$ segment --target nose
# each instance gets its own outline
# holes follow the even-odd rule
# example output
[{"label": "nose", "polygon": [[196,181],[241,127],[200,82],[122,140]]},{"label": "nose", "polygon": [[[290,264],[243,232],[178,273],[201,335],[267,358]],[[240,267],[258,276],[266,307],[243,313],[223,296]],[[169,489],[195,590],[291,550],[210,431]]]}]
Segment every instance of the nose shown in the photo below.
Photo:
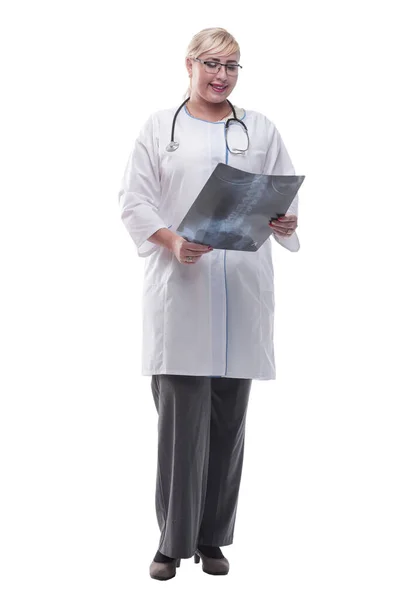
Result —
[{"label": "nose", "polygon": [[217,74],[217,78],[222,80],[222,81],[226,82],[228,77],[227,74],[227,70],[226,72],[227,67],[222,65],[221,65]]}]

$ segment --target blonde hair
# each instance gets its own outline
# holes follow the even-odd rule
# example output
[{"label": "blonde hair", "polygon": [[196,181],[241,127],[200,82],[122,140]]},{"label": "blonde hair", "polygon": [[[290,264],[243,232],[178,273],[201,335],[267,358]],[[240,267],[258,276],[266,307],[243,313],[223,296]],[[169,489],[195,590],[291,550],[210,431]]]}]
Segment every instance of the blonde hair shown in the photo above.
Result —
[{"label": "blonde hair", "polygon": [[[233,36],[226,30],[222,28],[206,28],[194,35],[186,51],[186,58],[196,58],[200,55],[212,51],[216,54],[222,54],[229,55],[238,51],[240,58],[240,49],[239,45]],[[184,99],[191,95],[191,86],[190,84],[184,96]]]}]

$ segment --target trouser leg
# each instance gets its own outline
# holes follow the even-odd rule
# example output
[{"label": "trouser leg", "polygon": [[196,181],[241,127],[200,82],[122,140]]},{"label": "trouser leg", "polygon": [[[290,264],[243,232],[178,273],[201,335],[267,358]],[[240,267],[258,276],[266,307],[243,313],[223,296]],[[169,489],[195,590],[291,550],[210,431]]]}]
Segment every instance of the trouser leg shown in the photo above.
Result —
[{"label": "trouser leg", "polygon": [[211,414],[209,459],[205,507],[198,538],[199,545],[220,546],[232,544],[235,523],[244,452],[245,428],[246,416],[252,379],[216,378],[211,380]]},{"label": "trouser leg", "polygon": [[187,558],[193,556],[195,550],[204,507],[206,490],[209,447],[211,400],[210,378],[206,377],[171,375],[153,375],[151,385],[158,416],[158,455],[156,489],[156,512],[161,534],[158,551],[172,558]]}]

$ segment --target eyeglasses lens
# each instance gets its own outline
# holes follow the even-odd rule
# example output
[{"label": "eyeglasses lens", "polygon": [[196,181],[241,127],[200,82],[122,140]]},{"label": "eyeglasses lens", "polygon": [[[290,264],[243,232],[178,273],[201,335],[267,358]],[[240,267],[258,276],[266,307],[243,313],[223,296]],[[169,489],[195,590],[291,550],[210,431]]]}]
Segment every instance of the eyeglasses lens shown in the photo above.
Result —
[{"label": "eyeglasses lens", "polygon": [[[217,63],[213,62],[208,62],[203,64],[206,72],[212,74],[217,74],[222,67],[222,66]],[[228,65],[226,68],[227,75],[230,76],[237,76],[239,67],[236,65]]]}]

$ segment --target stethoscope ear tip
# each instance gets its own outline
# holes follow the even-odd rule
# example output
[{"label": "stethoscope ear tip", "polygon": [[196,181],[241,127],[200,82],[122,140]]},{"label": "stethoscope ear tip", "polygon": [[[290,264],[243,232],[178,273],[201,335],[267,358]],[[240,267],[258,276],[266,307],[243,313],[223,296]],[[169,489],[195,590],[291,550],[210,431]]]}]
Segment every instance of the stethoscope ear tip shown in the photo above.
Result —
[{"label": "stethoscope ear tip", "polygon": [[172,141],[166,146],[166,150],[169,152],[172,152],[178,149],[179,147],[179,143],[174,141]]}]

